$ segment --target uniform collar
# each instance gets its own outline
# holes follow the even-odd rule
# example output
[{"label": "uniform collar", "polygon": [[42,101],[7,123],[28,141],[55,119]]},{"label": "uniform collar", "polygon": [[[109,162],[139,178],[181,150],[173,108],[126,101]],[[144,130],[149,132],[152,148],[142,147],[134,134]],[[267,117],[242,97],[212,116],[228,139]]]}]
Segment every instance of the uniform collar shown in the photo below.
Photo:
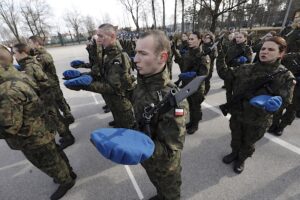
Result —
[{"label": "uniform collar", "polygon": [[21,67],[21,68],[25,67],[23,66],[29,63],[33,62],[33,57],[32,56],[28,56],[24,58],[16,62],[18,62],[18,63]]},{"label": "uniform collar", "polygon": [[146,89],[151,91],[155,91],[159,90],[163,88],[170,82],[168,70],[167,72],[166,67],[164,67],[164,69],[160,72],[147,77],[142,75],[138,75],[138,80],[137,78],[138,83],[138,87],[145,87]]}]

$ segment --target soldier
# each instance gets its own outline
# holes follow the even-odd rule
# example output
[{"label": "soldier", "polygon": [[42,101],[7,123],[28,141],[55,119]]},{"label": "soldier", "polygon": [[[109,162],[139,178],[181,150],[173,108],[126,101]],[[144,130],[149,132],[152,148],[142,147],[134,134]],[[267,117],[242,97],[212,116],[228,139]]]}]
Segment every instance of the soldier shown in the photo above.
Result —
[{"label": "soldier", "polygon": [[223,158],[224,163],[228,164],[234,161],[234,171],[237,173],[241,173],[244,169],[245,160],[249,157],[251,157],[255,150],[254,146],[256,142],[262,138],[265,132],[272,122],[273,113],[264,108],[256,107],[249,103],[250,98],[260,95],[264,95],[281,96],[283,103],[283,107],[291,103],[295,82],[294,77],[290,71],[285,71],[286,68],[280,64],[280,60],[285,52],[286,48],[286,43],[284,39],[280,37],[274,37],[265,41],[260,52],[259,59],[260,61],[254,64],[243,65],[235,68],[230,68],[224,63],[224,53],[220,50],[217,59],[217,68],[219,75],[227,81],[231,82],[232,87],[232,96],[239,95],[245,93],[249,88],[253,88],[261,79],[280,70],[284,72],[274,77],[272,81],[260,88],[250,93],[247,93],[247,97],[242,99],[234,104],[229,111],[231,115],[230,121],[231,137],[231,143],[232,153],[231,153]]},{"label": "soldier", "polygon": [[291,71],[296,78],[297,79],[297,83],[294,90],[293,99],[291,104],[287,105],[287,107],[284,107],[274,114],[272,126],[269,128],[268,132],[273,134],[277,136],[281,136],[282,135],[285,128],[289,125],[291,125],[294,120],[296,116],[300,118],[300,52],[296,53],[289,53],[285,55],[281,62],[284,66]]},{"label": "soldier", "polygon": [[134,88],[133,78],[131,74],[131,66],[130,59],[126,53],[122,51],[118,45],[116,37],[116,30],[114,26],[110,24],[103,24],[98,27],[97,33],[97,40],[102,44],[103,48],[103,56],[101,66],[101,80],[97,81],[93,81],[89,86],[83,88],[69,87],[69,89],[77,90],[82,89],[94,92],[101,93],[105,101],[111,110],[115,122],[115,126],[119,128],[133,128],[135,125],[132,107],[132,105],[130,101],[130,97]]},{"label": "soldier", "polygon": [[[175,109],[173,109],[163,115],[158,113],[152,118],[150,128],[152,133],[151,137],[155,144],[155,150],[153,156],[142,163],[151,181],[156,188],[157,194],[149,200],[180,200],[181,172],[181,150],[182,150],[185,138],[185,116],[181,115],[175,116]],[[166,66],[170,49],[170,43],[166,35],[162,31],[154,30],[142,34],[137,41],[136,50],[135,48],[136,54],[134,60],[136,64],[138,73],[138,82],[137,87],[134,91],[133,100],[133,104],[136,118],[140,130],[144,130],[143,116],[144,108],[153,102],[155,104],[165,97],[175,85],[171,82]],[[178,107],[184,110],[185,115],[187,111],[187,104],[185,100]]]},{"label": "soldier", "polygon": [[216,48],[211,51],[210,49],[214,43],[215,38],[213,34],[211,33],[206,33],[205,35],[204,33],[202,48],[203,52],[211,52],[208,54],[210,59],[210,64],[209,73],[207,77],[206,76],[205,85],[205,89],[204,93],[205,95],[209,92],[210,88],[210,80],[212,76],[214,67],[214,61],[217,55],[217,50]]},{"label": "soldier", "polygon": [[53,58],[46,50],[43,46],[43,39],[38,36],[31,36],[29,39],[29,45],[32,50],[31,54],[35,56],[38,61],[42,66],[43,71],[45,72],[48,78],[54,93],[55,100],[59,110],[64,114],[62,115],[58,111],[59,119],[63,122],[58,128],[58,132],[61,138],[60,140],[60,145],[62,149],[63,149],[75,143],[75,139],[70,130],[69,125],[74,122],[74,118],[70,111],[70,107],[66,101],[60,88],[59,81],[54,64]]},{"label": "soldier", "polygon": [[287,52],[300,52],[300,18],[296,18],[293,23],[292,26],[293,30],[286,34],[286,40],[288,45],[288,49]]},{"label": "soldier", "polygon": [[[183,69],[181,69],[180,60],[181,57],[185,56],[185,53],[186,55],[189,49],[188,38],[188,37],[187,33],[183,33],[181,37],[181,43],[177,48],[176,44],[177,46],[177,42],[175,39],[175,45],[172,45],[172,52],[175,57],[174,62],[178,64],[179,64],[180,70],[182,73],[183,71]],[[176,49],[178,49],[179,52],[178,53]],[[179,55],[181,56],[178,56]]]},{"label": "soldier", "polygon": [[15,69],[12,64],[13,59],[9,52],[1,46],[0,49],[0,130],[0,139],[5,139],[10,148],[14,150],[21,150],[25,156],[31,163],[49,176],[53,178],[55,182],[60,184],[58,188],[51,196],[51,200],[57,200],[64,196],[69,189],[73,187],[75,183],[76,175],[67,164],[59,152],[55,143],[54,134],[48,131],[43,120],[43,112],[40,100],[35,91],[37,88],[36,84],[28,77]]},{"label": "soldier", "polygon": [[[210,66],[210,61],[209,56],[203,56],[203,51],[202,53],[199,46],[201,42],[201,36],[199,32],[194,32],[189,35],[189,50],[186,54],[182,56],[176,52],[175,57],[177,57],[178,62],[182,72],[196,72],[197,75],[208,75]],[[190,122],[186,126],[188,134],[194,134],[198,129],[198,124],[201,119],[202,121],[202,116],[201,103],[204,101],[205,97],[204,98],[205,85],[203,82],[196,93],[187,98],[189,104],[190,110]],[[182,80],[184,86],[185,85],[188,84],[192,79]]]}]

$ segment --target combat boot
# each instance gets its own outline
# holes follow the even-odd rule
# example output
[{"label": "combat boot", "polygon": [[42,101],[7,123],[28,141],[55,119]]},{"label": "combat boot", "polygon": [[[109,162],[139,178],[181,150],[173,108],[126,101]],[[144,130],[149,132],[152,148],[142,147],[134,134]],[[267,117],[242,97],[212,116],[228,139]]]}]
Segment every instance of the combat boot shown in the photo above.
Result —
[{"label": "combat boot", "polygon": [[300,111],[297,111],[296,113],[296,117],[299,118],[300,118]]},{"label": "combat boot", "polygon": [[73,145],[75,143],[75,139],[73,135],[71,134],[69,134],[63,137],[59,140],[60,144],[60,150],[62,150],[68,147],[69,146]]},{"label": "combat boot", "polygon": [[279,125],[280,126],[274,125],[273,125],[269,128],[268,132],[274,134],[272,135],[281,136],[283,133],[283,129],[285,128],[283,128]]},{"label": "combat boot", "polygon": [[190,135],[195,133],[198,129],[198,123],[197,125],[191,124],[191,125],[187,130],[187,134],[189,134]]},{"label": "combat boot", "polygon": [[191,127],[192,123],[190,122],[186,124],[186,129],[189,129]]},{"label": "combat boot", "polygon": [[57,200],[61,198],[66,194],[68,190],[72,188],[75,184],[76,180],[75,182],[75,179],[72,179],[72,181],[68,183],[60,184],[57,190],[51,195],[50,199],[53,200]]},{"label": "combat boot", "polygon": [[234,172],[238,174],[242,173],[244,169],[245,161],[245,159],[237,159],[234,164]]},{"label": "combat boot", "polygon": [[223,157],[222,161],[224,162],[222,163],[229,164],[233,162],[233,161],[237,160],[238,156],[238,152],[234,151],[231,151],[233,152]]},{"label": "combat boot", "polygon": [[272,124],[269,128],[267,132],[270,133],[272,133],[273,134],[278,127],[277,125]]},{"label": "combat boot", "polygon": [[114,120],[112,122],[111,120],[108,124],[108,125],[113,127],[113,126],[117,125],[116,124]]},{"label": "combat boot", "polygon": [[103,109],[104,111],[104,113],[109,113],[111,111],[109,107],[107,106]]}]

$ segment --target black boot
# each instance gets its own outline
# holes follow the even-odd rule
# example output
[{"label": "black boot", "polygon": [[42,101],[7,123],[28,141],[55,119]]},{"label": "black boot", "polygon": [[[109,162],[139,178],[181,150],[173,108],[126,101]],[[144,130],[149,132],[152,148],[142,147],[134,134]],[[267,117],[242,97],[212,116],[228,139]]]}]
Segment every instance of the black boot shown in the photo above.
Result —
[{"label": "black boot", "polygon": [[105,105],[101,108],[104,110],[108,108],[108,105]]},{"label": "black boot", "polygon": [[233,151],[233,152],[223,157],[222,161],[226,164],[229,164],[236,160],[238,157],[238,152]]},{"label": "black boot", "polygon": [[273,135],[274,131],[279,127],[276,125],[272,124],[268,130],[267,132],[272,133]]},{"label": "black boot", "polygon": [[190,122],[186,124],[186,129],[189,129],[191,127],[192,123]]},{"label": "black boot", "polygon": [[300,118],[300,111],[297,111],[296,113],[296,117],[299,118]]},{"label": "black boot", "polygon": [[104,113],[108,113],[111,112],[110,108],[108,106],[104,109]]},{"label": "black boot", "polygon": [[115,121],[110,121],[108,124],[108,125],[113,127],[113,126],[117,125],[115,123]]},{"label": "black boot", "polygon": [[191,134],[190,135],[195,133],[198,129],[198,123],[197,125],[191,124],[191,125],[187,130],[187,134]]},{"label": "black boot", "polygon": [[75,143],[75,139],[73,135],[71,134],[69,134],[63,137],[59,140],[60,144],[60,150],[62,150],[68,147],[69,146],[73,145]]},{"label": "black boot", "polygon": [[269,129],[268,132],[274,134],[272,135],[281,136],[283,133],[283,129],[285,128],[283,128],[279,125],[280,126],[276,125],[272,125]]},{"label": "black boot", "polygon": [[57,190],[51,195],[50,199],[53,200],[57,200],[61,198],[66,194],[68,190],[72,188],[75,184],[75,180],[74,178],[71,182],[63,184],[60,184]]},{"label": "black boot", "polygon": [[244,169],[245,161],[245,159],[240,159],[240,158],[236,160],[234,164],[234,172],[238,174],[242,173]]}]

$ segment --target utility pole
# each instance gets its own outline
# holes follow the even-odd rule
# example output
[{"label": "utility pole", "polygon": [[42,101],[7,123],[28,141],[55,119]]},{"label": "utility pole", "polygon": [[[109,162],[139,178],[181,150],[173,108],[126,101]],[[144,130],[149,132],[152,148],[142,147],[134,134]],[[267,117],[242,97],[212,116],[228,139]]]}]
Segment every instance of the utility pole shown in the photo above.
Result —
[{"label": "utility pole", "polygon": [[284,19],[283,23],[282,24],[281,29],[284,29],[288,16],[291,8],[292,2],[294,0],[289,0],[289,1],[286,13]]}]

